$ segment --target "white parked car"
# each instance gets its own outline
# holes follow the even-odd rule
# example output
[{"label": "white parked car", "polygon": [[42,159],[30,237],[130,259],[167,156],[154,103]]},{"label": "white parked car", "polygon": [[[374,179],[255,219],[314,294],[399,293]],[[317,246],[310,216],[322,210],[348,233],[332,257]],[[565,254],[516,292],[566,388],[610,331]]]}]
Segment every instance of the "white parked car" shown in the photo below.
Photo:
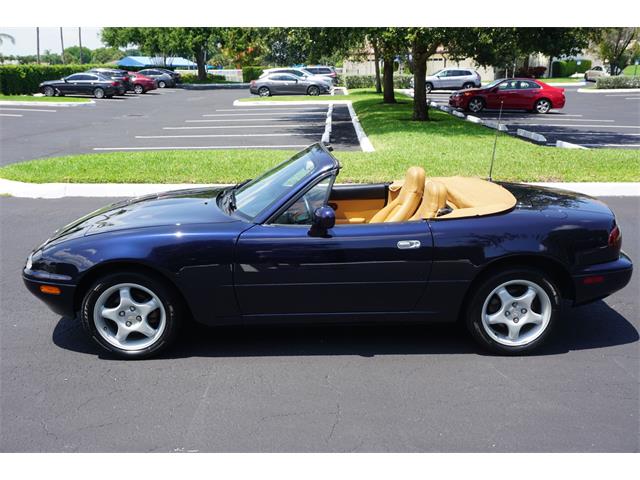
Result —
[{"label": "white parked car", "polygon": [[321,82],[326,84],[331,87],[333,87],[333,80],[329,77],[322,75],[315,75],[303,68],[285,67],[280,68],[276,68],[268,69],[263,71],[259,78],[262,79],[267,76],[276,73],[281,73],[293,75],[299,78],[303,78],[307,81],[317,82]]},{"label": "white parked car", "polygon": [[[426,76],[425,80],[427,93],[433,90],[456,90],[472,88],[479,88],[481,85],[481,78],[478,72],[472,69],[462,68],[447,68],[440,70],[434,74]],[[412,77],[411,82],[411,88],[414,88],[414,82]]]},{"label": "white parked car", "polygon": [[609,76],[610,74],[607,68],[603,66],[599,65],[593,67],[585,72],[584,77],[585,80],[595,82],[597,78],[605,76]]}]

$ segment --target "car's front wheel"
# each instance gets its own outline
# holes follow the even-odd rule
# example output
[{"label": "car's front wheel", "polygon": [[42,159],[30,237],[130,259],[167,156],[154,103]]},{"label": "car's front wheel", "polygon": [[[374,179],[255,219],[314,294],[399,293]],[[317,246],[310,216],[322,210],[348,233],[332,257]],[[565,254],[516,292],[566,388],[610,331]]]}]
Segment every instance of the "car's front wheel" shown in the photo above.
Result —
[{"label": "car's front wheel", "polygon": [[145,358],[155,355],[172,343],[176,335],[181,314],[180,301],[172,288],[163,281],[152,276],[132,272],[106,275],[95,282],[84,296],[80,312],[81,322],[84,328],[98,345],[122,358]]},{"label": "car's front wheel", "polygon": [[466,310],[466,324],[474,338],[484,347],[493,352],[503,354],[513,354],[528,353],[543,343],[552,330],[560,308],[560,297],[558,289],[550,278],[542,272],[528,267],[520,267],[499,272],[489,276],[481,283],[473,294]]},{"label": "car's front wheel", "polygon": [[167,85],[165,81],[162,80],[158,82],[158,87],[161,88],[165,88]]},{"label": "car's front wheel", "polygon": [[263,97],[267,97],[270,96],[270,91],[268,87],[263,87],[265,86],[258,88],[258,92],[259,96]]},{"label": "car's front wheel", "polygon": [[45,96],[49,97],[53,97],[55,94],[55,90],[53,87],[49,86],[45,86],[43,92]]},{"label": "car's front wheel", "polygon": [[467,107],[469,111],[473,112],[474,113],[478,113],[484,109],[485,105],[484,101],[482,98],[478,97],[473,97],[469,102]]},{"label": "car's front wheel", "polygon": [[310,85],[307,91],[308,95],[312,96],[316,96],[320,95],[320,90],[318,86],[312,85],[311,87]]}]

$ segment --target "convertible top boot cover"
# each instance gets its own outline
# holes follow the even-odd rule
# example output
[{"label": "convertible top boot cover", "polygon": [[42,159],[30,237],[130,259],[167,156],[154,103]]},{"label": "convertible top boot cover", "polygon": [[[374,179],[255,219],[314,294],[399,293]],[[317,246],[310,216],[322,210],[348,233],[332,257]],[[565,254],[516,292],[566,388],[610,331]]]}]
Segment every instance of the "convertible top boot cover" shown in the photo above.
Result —
[{"label": "convertible top boot cover", "polygon": [[398,196],[381,210],[374,215],[370,223],[396,222],[407,221],[415,213],[422,198],[425,186],[425,179],[426,175],[423,168],[414,166],[409,168],[406,173],[404,181]]}]

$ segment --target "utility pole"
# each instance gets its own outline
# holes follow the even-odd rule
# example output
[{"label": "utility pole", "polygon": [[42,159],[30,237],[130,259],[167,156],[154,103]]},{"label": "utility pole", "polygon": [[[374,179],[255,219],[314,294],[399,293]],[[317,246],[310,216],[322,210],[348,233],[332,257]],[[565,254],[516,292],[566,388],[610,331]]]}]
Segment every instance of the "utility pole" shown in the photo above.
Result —
[{"label": "utility pole", "polygon": [[61,49],[61,53],[62,63],[65,64],[65,55],[64,50],[65,50],[64,46],[63,33],[63,29],[64,28],[60,27],[60,33]]},{"label": "utility pole", "polygon": [[83,62],[82,42],[81,35],[81,27],[78,27],[79,44],[80,52],[80,64],[84,63]]},{"label": "utility pole", "polygon": [[39,27],[36,27],[37,47],[37,63],[40,64],[40,40]]}]

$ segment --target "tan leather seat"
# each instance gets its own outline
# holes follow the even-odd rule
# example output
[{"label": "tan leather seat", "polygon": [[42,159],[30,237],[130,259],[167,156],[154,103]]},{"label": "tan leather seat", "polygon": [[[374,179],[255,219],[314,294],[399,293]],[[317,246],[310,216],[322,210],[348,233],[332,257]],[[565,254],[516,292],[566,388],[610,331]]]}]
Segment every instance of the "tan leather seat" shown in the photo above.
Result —
[{"label": "tan leather seat", "polygon": [[423,168],[414,166],[409,168],[406,173],[403,185],[397,197],[374,215],[369,223],[397,222],[406,221],[410,219],[416,211],[420,203],[424,191],[426,174]]},{"label": "tan leather seat", "polygon": [[446,207],[447,189],[444,184],[438,181],[428,181],[426,184],[421,204],[415,214],[411,218],[411,220],[416,220],[434,218],[440,209]]}]

